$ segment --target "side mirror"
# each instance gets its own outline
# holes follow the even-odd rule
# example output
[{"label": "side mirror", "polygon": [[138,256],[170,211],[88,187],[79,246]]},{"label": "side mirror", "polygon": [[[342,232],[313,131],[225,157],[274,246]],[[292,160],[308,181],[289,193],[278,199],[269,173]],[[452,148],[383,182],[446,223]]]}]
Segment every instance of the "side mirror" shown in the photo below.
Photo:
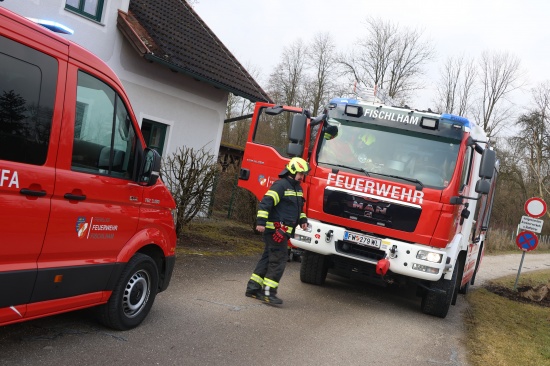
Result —
[{"label": "side mirror", "polygon": [[287,154],[290,156],[300,156],[303,154],[304,146],[303,144],[296,143],[290,142],[287,147]]},{"label": "side mirror", "polygon": [[490,179],[493,177],[495,167],[496,159],[496,154],[494,150],[485,149],[483,152],[480,165],[479,172],[479,178]]},{"label": "side mirror", "polygon": [[491,186],[490,181],[483,179],[480,180],[476,182],[475,190],[477,193],[484,194],[488,194],[490,191]]},{"label": "side mirror", "polygon": [[161,157],[159,153],[155,150],[147,147],[144,151],[144,157],[140,171],[139,182],[140,185],[149,186],[155,185],[160,175]]},{"label": "side mirror", "polygon": [[303,142],[305,139],[306,127],[307,123],[307,119],[306,115],[302,114],[295,114],[290,125],[289,138],[292,142]]}]

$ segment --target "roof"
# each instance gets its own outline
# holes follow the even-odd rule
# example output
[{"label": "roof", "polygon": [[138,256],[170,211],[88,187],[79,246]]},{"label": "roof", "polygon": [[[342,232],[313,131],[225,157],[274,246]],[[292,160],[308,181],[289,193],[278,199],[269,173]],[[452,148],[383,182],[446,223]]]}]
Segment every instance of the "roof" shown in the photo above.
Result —
[{"label": "roof", "polygon": [[161,1],[147,0],[130,0],[128,14],[119,10],[117,25],[119,29],[141,56],[148,60],[162,64],[174,71],[182,73],[209,84],[255,102],[260,101],[271,102],[271,98],[260,86],[190,6],[183,0],[165,0]]}]

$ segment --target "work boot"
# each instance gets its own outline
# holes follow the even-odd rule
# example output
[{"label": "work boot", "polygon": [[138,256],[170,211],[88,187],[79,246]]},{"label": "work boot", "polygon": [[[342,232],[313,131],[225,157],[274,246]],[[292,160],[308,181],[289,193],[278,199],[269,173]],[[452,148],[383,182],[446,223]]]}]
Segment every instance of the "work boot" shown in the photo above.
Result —
[{"label": "work boot", "polygon": [[260,293],[259,296],[259,300],[267,304],[277,305],[281,305],[283,302],[283,300],[279,298],[275,295],[274,294],[266,295],[262,293]]},{"label": "work boot", "polygon": [[251,290],[247,289],[244,296],[253,298],[257,299],[260,299],[260,290]]}]

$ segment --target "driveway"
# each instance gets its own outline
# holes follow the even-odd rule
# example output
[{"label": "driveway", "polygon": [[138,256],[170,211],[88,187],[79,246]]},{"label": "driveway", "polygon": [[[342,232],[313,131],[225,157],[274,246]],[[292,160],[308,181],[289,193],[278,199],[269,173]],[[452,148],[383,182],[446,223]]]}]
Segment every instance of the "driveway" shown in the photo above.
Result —
[{"label": "driveway", "polygon": [[[0,328],[0,365],[25,365],[58,366],[62,364],[81,365],[224,365],[228,366],[263,365],[466,365],[466,351],[462,345],[464,330],[462,316],[468,305],[462,295],[445,320],[420,313],[420,300],[410,291],[388,289],[345,280],[329,275],[325,286],[321,287],[304,284],[299,281],[299,263],[289,262],[279,293],[285,302],[282,307],[272,307],[244,296],[245,285],[258,257],[211,257],[189,256],[178,258],[172,283],[166,292],[159,294],[149,316],[140,327],[126,332],[113,331],[97,324],[89,311],[80,311],[8,326]],[[508,274],[516,274],[522,254],[484,258],[478,277],[478,284],[488,279]],[[550,267],[550,255],[526,254],[522,272]]]}]

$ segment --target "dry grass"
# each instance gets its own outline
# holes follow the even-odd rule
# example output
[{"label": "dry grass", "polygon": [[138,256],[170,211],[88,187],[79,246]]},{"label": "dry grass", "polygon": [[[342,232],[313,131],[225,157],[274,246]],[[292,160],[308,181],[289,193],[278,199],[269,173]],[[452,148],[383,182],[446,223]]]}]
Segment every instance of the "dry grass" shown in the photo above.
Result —
[{"label": "dry grass", "polygon": [[[515,240],[515,233],[510,230],[496,229],[490,229],[487,236],[486,243],[486,254],[501,254],[515,252],[517,253],[520,250],[517,246]],[[547,236],[539,236],[539,244],[535,250],[538,252],[546,252],[550,251],[550,241],[547,241]]]},{"label": "dry grass", "polygon": [[[531,365],[535,366],[550,365],[550,309],[545,307],[517,302],[490,292],[483,288],[471,292],[467,297],[470,306],[466,318],[468,346],[470,353],[470,361],[473,366],[497,365],[508,366]],[[550,270],[523,273],[518,284],[518,288],[525,286],[534,286],[547,283],[550,278]],[[516,278],[515,274],[492,282],[497,285],[513,287]]]},{"label": "dry grass", "polygon": [[177,253],[187,255],[229,256],[234,255],[254,255],[263,252],[263,243],[260,235],[255,233],[251,226],[232,220],[228,219],[221,214],[216,213],[210,218],[196,218],[188,224],[178,241]]}]

